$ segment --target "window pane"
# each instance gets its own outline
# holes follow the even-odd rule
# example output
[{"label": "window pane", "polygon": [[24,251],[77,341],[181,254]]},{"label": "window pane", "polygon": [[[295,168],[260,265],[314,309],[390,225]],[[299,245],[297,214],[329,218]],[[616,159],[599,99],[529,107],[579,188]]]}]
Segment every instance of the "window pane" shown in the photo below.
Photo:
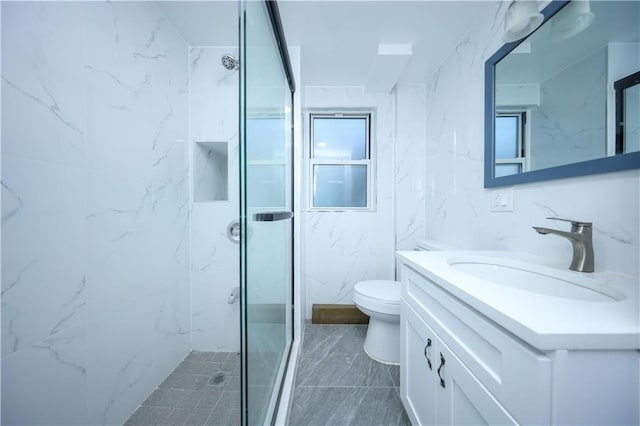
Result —
[{"label": "window pane", "polygon": [[507,176],[510,175],[517,174],[521,172],[521,164],[495,164],[495,177]]},{"label": "window pane", "polygon": [[360,118],[327,118],[313,117],[313,153],[315,159],[366,160],[367,129],[366,128],[367,121],[364,117]]},{"label": "window pane", "polygon": [[247,165],[247,180],[252,184],[252,191],[247,194],[247,203],[248,207],[285,207],[286,203],[285,196],[285,165]]},{"label": "window pane", "polygon": [[313,203],[314,207],[367,207],[367,166],[363,165],[314,165],[314,198]]},{"label": "window pane", "polygon": [[499,159],[512,158],[518,157],[517,149],[518,145],[518,118],[515,116],[497,116],[496,119],[495,146],[495,157]]}]

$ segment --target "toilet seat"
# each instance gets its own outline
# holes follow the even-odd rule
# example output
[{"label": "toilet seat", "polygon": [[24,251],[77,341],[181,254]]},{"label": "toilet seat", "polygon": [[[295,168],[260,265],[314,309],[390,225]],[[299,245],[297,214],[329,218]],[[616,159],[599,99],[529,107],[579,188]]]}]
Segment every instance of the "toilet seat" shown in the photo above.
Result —
[{"label": "toilet seat", "polygon": [[358,282],[354,287],[354,303],[361,306],[366,309],[388,315],[400,315],[400,282],[389,280],[370,280]]}]

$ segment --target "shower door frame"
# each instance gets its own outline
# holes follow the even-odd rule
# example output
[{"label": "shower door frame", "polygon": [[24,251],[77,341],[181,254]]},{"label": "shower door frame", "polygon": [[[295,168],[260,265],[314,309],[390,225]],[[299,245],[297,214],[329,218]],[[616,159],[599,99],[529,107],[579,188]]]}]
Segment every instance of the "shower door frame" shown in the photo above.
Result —
[{"label": "shower door frame", "polygon": [[[291,232],[290,253],[290,298],[291,314],[290,334],[291,338],[282,360],[273,390],[277,389],[277,397],[273,392],[264,424],[275,424],[286,374],[286,366],[290,363],[295,336],[295,310],[294,306],[295,294],[295,218],[293,214],[295,207],[295,163],[295,133],[294,129],[295,117],[295,110],[294,97],[296,86],[295,80],[280,16],[277,0],[262,0],[268,13],[272,31],[276,41],[281,61],[290,92],[291,117],[290,128],[290,208],[292,214],[290,228]],[[241,361],[240,377],[241,381],[241,425],[248,425],[248,387],[247,314],[247,285],[241,285],[247,281],[247,244],[243,239],[247,232],[247,218],[244,214],[247,210],[246,190],[244,195],[242,189],[246,187],[245,159],[240,154],[240,203],[239,210],[241,237],[240,252],[240,325]],[[247,50],[246,39],[246,4],[252,0],[239,0],[239,55],[240,59],[239,110],[239,123],[240,143],[246,140],[246,80],[245,54]]]}]

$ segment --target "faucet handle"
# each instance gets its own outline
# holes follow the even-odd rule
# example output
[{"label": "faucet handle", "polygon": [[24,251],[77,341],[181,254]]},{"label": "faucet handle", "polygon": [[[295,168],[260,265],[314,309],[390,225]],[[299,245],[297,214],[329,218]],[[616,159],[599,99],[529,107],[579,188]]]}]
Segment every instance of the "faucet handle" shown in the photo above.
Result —
[{"label": "faucet handle", "polygon": [[570,222],[573,226],[590,227],[592,226],[592,222],[577,221],[575,220],[561,218],[555,217],[547,217],[547,219],[553,220],[557,220],[561,221]]}]

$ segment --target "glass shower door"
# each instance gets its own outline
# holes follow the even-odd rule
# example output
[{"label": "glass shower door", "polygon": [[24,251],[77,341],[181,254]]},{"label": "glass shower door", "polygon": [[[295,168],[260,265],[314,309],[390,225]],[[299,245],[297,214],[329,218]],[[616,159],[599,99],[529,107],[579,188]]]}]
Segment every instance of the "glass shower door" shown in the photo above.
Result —
[{"label": "glass shower door", "polygon": [[292,140],[291,136],[292,118],[292,96],[266,2],[247,1],[241,3],[241,69],[240,86],[241,123],[240,148],[241,184],[240,211],[242,232],[241,245],[242,343],[242,406],[243,424],[272,424],[292,340],[292,248],[293,244],[292,191]]}]

